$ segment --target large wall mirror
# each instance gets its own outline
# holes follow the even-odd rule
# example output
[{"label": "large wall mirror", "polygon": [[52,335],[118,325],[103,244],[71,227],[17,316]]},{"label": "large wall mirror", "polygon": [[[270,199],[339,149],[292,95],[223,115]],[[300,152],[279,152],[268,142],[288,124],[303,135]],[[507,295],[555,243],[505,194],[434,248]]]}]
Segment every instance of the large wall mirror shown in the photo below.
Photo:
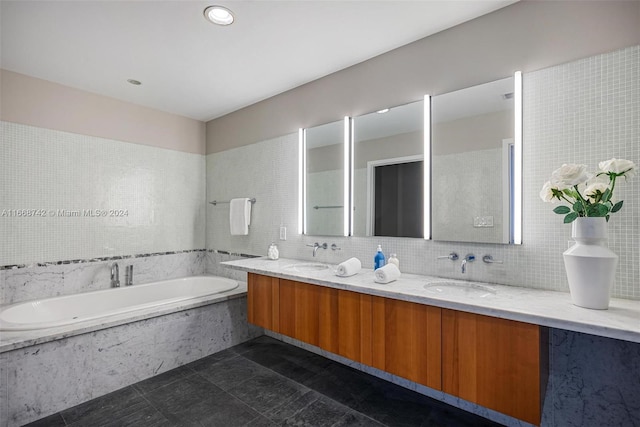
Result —
[{"label": "large wall mirror", "polygon": [[434,240],[449,241],[494,243],[520,243],[521,169],[521,86],[520,73],[516,76],[432,97],[432,235]]},{"label": "large wall mirror", "polygon": [[349,159],[348,146],[348,134],[344,128],[350,124],[346,121],[338,121],[315,127],[301,130],[301,186],[304,190],[302,197],[302,232],[305,234],[323,236],[342,236],[348,234],[345,218],[345,201],[348,201],[349,192],[348,183],[348,168],[344,168]]},{"label": "large wall mirror", "polygon": [[423,238],[425,234],[424,225],[424,209],[425,193],[424,189],[425,103],[421,100],[416,102],[382,110],[353,118],[353,213],[352,236],[386,236]]}]

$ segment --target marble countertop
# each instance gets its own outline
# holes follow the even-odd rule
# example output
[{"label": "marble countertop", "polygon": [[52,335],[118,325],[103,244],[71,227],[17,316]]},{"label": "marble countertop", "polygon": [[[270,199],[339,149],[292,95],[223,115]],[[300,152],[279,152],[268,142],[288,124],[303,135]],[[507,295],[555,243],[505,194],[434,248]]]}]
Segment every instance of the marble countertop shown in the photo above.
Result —
[{"label": "marble countertop", "polygon": [[232,290],[220,293],[144,309],[85,321],[74,324],[44,329],[19,331],[0,331],[0,353],[78,335],[155,317],[176,312],[200,307],[214,303],[246,296],[247,286],[245,282],[239,282],[239,286]]},{"label": "marble countertop", "polygon": [[592,310],[572,305],[569,293],[503,285],[487,284],[497,292],[482,298],[477,295],[441,295],[425,290],[424,285],[431,281],[455,281],[451,279],[410,274],[404,274],[397,280],[388,284],[379,284],[374,282],[374,272],[370,269],[362,269],[357,275],[349,277],[339,277],[335,275],[336,265],[324,270],[312,271],[298,271],[294,266],[310,262],[290,259],[271,260],[264,258],[255,258],[223,262],[221,264],[234,269],[334,288],[396,299],[530,323],[550,327],[640,343],[640,301],[621,299],[611,299],[609,310]]}]

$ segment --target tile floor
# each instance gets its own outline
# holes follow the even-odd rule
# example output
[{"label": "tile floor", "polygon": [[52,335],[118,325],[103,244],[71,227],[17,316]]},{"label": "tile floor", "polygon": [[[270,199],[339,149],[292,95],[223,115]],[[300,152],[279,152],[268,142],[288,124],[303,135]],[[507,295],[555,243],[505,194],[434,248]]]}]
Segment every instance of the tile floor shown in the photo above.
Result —
[{"label": "tile floor", "polygon": [[282,426],[412,426],[456,427],[499,426],[497,424],[309,352],[268,337],[263,336],[258,338],[141,382],[60,412],[32,423],[29,427],[86,426],[136,427],[175,426]]}]

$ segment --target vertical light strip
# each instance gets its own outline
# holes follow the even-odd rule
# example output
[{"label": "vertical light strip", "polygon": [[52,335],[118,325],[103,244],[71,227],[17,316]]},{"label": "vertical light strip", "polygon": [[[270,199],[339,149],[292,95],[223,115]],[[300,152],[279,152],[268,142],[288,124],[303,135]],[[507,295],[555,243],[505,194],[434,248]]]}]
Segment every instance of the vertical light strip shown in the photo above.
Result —
[{"label": "vertical light strip", "polygon": [[343,236],[349,236],[350,220],[350,175],[351,177],[350,168],[351,159],[350,152],[350,118],[345,115],[344,122],[344,165],[343,169],[344,171],[343,182],[344,186],[343,193]]},{"label": "vertical light strip", "polygon": [[298,234],[305,234],[306,215],[305,211],[306,201],[306,191],[304,191],[306,170],[306,131],[300,127],[299,132],[299,147],[298,190]]},{"label": "vertical light strip", "polygon": [[424,155],[423,165],[424,173],[423,189],[424,193],[423,219],[424,223],[423,227],[424,231],[424,239],[427,240],[431,239],[431,99],[430,95],[424,95],[424,145],[423,149]]},{"label": "vertical light strip", "polygon": [[514,222],[514,229],[513,244],[522,244],[522,185],[523,181],[522,172],[523,161],[522,154],[522,135],[523,131],[522,126],[523,103],[522,98],[522,71],[516,71],[514,75],[514,114],[515,118],[514,137],[514,188],[513,192],[514,198],[513,202]]},{"label": "vertical light strip", "polygon": [[349,209],[350,215],[349,236],[352,236],[354,232],[354,216],[355,211],[354,204],[354,198],[355,188],[354,184],[355,164],[354,166],[355,158],[355,126],[354,119],[350,117],[350,188],[350,200]]}]

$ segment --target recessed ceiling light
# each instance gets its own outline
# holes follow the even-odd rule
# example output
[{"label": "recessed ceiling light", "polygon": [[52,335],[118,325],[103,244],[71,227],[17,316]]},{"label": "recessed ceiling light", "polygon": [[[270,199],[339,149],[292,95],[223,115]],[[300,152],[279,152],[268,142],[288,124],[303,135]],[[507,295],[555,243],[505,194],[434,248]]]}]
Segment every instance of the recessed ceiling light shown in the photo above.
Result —
[{"label": "recessed ceiling light", "polygon": [[133,79],[127,79],[127,82],[133,85],[134,85],[138,86],[142,84],[140,81]]},{"label": "recessed ceiling light", "polygon": [[225,26],[232,24],[234,21],[234,17],[231,11],[225,7],[219,6],[209,6],[204,10],[204,14],[207,20],[215,24]]},{"label": "recessed ceiling light", "polygon": [[381,114],[389,112],[390,110],[389,108],[385,108],[385,109],[378,110],[377,113]]}]

